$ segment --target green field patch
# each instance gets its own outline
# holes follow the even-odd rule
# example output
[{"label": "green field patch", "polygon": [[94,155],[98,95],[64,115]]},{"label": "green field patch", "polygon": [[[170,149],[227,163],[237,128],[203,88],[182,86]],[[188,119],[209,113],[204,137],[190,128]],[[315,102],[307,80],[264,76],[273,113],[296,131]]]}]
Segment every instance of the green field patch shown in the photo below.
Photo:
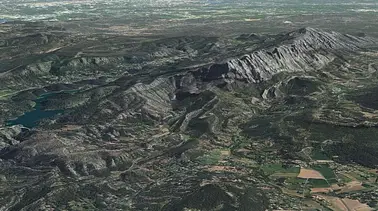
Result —
[{"label": "green field patch", "polygon": [[18,93],[12,90],[0,90],[0,99],[5,99],[9,97],[10,97],[16,93]]},{"label": "green field patch", "polygon": [[197,157],[198,162],[202,164],[203,165],[214,165],[218,163],[222,158],[222,151],[217,149],[218,150],[213,150],[207,154],[204,155],[198,158]]},{"label": "green field patch", "polygon": [[316,179],[309,179],[307,185],[308,186],[315,188],[325,188],[330,187],[330,183],[328,182],[326,181],[328,180]]},{"label": "green field patch", "polygon": [[338,174],[338,178],[343,182],[341,183],[348,183],[354,181],[352,179],[342,174]]},{"label": "green field patch", "polygon": [[287,179],[286,179],[285,183],[288,183],[287,188],[296,190],[300,190],[304,188],[325,188],[330,187],[330,185],[326,180],[320,179],[308,179],[306,183],[306,179],[300,178],[289,178]]},{"label": "green field patch", "polygon": [[316,165],[312,166],[313,169],[319,172],[327,179],[330,184],[337,183],[337,177],[334,172],[329,166],[330,165],[325,164],[323,165]]},{"label": "green field patch", "polygon": [[315,160],[330,160],[330,158],[324,153],[318,150],[314,150],[311,155],[311,158]]},{"label": "green field patch", "polygon": [[264,173],[265,175],[269,175],[288,174],[289,176],[290,177],[295,174],[298,175],[300,171],[300,168],[298,167],[286,167],[281,164],[265,164],[260,167]]}]

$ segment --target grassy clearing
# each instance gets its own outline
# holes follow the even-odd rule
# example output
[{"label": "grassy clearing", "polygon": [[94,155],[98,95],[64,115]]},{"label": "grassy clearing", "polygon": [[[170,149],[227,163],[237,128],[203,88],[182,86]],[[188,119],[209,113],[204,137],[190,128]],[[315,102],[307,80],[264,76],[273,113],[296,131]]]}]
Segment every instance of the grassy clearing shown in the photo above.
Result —
[{"label": "grassy clearing", "polygon": [[6,99],[10,97],[14,94],[17,93],[12,90],[0,90],[0,100],[2,99]]},{"label": "grassy clearing", "polygon": [[321,173],[330,184],[337,183],[337,177],[334,172],[329,166],[330,165],[316,165],[311,167],[313,168],[313,169]]},{"label": "grassy clearing", "polygon": [[264,174],[268,175],[279,174],[277,173],[286,174],[294,174],[298,175],[300,171],[300,168],[298,167],[291,167],[285,168],[287,167],[282,166],[282,164],[265,164],[267,165],[262,165],[261,168],[264,173]]},{"label": "grassy clearing", "polygon": [[198,158],[198,161],[203,165],[214,165],[218,163],[224,156],[225,158],[224,151],[225,150],[221,150],[217,149],[218,150],[213,150],[209,153],[202,156]]},{"label": "grassy clearing", "polygon": [[328,157],[322,152],[318,150],[314,150],[312,153],[311,157],[313,158],[311,159],[318,160],[330,160],[330,158]]},{"label": "grassy clearing", "polygon": [[285,181],[289,184],[286,186],[290,189],[297,190],[301,190],[306,187],[307,188],[326,188],[330,187],[326,180],[318,179],[308,179],[307,183],[306,184],[306,179],[300,178],[289,178]]},{"label": "grassy clearing", "polygon": [[326,181],[328,180],[314,179],[309,179],[308,181],[308,185],[315,188],[326,188],[330,187],[330,184]]},{"label": "grassy clearing", "polygon": [[338,176],[339,180],[340,178],[343,183],[348,183],[353,181],[353,179],[350,179],[352,178],[346,176],[343,174],[339,174]]}]

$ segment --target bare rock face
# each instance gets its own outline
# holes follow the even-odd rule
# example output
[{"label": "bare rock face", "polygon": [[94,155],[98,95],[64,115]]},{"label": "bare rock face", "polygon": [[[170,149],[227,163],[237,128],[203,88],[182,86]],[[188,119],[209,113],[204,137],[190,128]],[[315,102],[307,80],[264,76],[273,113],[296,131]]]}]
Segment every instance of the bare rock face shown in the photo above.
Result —
[{"label": "bare rock face", "polygon": [[321,68],[330,63],[336,56],[334,53],[338,51],[352,51],[361,47],[365,47],[370,44],[374,43],[373,39],[356,37],[349,35],[344,35],[334,32],[326,32],[310,28],[306,28],[286,34],[282,42],[278,42],[276,46],[271,47],[247,54],[240,58],[228,60],[227,62],[213,65],[208,68],[202,69],[200,76],[203,80],[232,79],[244,81],[252,83],[257,83],[271,79],[273,75],[283,72],[313,71]]},{"label": "bare rock face", "polygon": [[16,137],[22,133],[22,127],[18,125],[14,126],[5,128],[0,128],[0,150],[6,147],[6,146],[15,145],[19,143],[19,142]]}]

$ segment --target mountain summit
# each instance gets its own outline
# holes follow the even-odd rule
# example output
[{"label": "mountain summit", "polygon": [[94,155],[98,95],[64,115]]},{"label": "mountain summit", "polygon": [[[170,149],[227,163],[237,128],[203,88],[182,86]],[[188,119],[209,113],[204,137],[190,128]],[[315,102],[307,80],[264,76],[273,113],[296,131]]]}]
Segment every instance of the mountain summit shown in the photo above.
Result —
[{"label": "mountain summit", "polygon": [[282,35],[275,40],[271,42],[266,47],[254,52],[245,55],[239,58],[229,60],[224,63],[216,64],[201,70],[201,77],[205,80],[213,80],[222,78],[239,80],[256,83],[271,79],[273,75],[282,72],[311,71],[320,69],[335,59],[340,52],[352,52],[365,47],[376,44],[376,40],[372,38],[362,37],[358,37],[350,35],[345,35],[335,32],[326,32],[321,30],[310,28],[304,28]]}]

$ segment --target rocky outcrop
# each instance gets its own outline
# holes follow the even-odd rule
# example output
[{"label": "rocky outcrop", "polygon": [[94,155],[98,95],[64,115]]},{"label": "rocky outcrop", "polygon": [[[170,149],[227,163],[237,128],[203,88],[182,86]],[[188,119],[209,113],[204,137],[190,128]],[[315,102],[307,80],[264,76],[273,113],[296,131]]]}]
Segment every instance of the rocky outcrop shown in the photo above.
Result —
[{"label": "rocky outcrop", "polygon": [[0,150],[4,148],[9,146],[18,144],[19,142],[19,140],[17,140],[17,136],[21,134],[22,132],[22,127],[18,125],[15,126],[2,128],[0,128]]},{"label": "rocky outcrop", "polygon": [[374,39],[357,37],[349,35],[344,35],[334,32],[327,32],[310,28],[305,28],[287,34],[277,40],[278,44],[245,55],[241,58],[231,59],[226,62],[212,65],[208,68],[201,68],[197,74],[202,80],[233,79],[253,83],[257,83],[271,79],[273,75],[282,72],[312,71],[323,67],[329,63],[337,56],[337,52],[342,51],[352,51],[375,42]]}]

